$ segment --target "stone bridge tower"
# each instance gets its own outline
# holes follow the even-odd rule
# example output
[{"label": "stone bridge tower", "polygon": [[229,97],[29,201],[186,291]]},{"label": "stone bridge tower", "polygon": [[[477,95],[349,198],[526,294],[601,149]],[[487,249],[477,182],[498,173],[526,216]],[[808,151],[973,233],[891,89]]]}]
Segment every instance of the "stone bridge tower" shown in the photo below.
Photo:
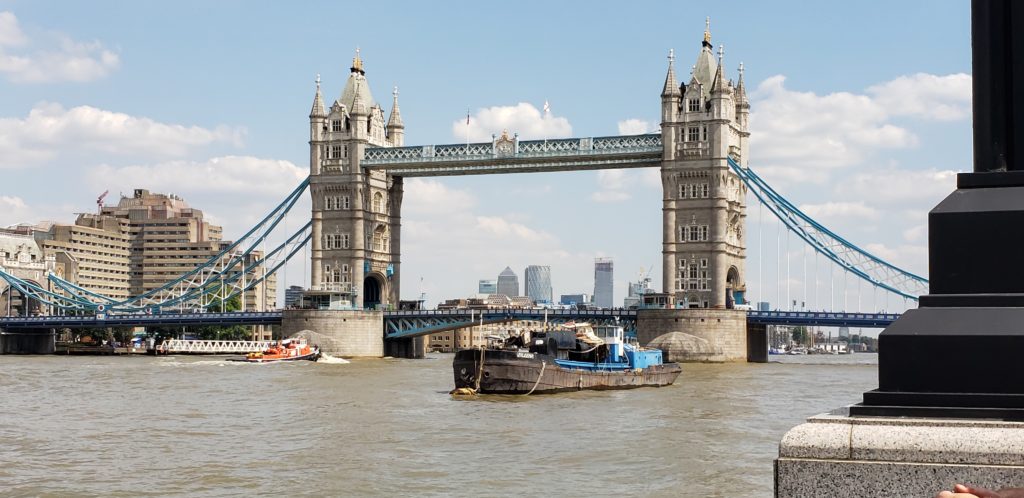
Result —
[{"label": "stone bridge tower", "polygon": [[340,97],[326,110],[318,76],[316,93],[310,115],[310,188],[312,203],[311,295],[322,305],[363,308],[397,304],[399,299],[400,233],[400,211],[403,191],[402,178],[390,176],[381,171],[367,171],[359,165],[366,146],[384,147],[403,146],[404,126],[399,112],[397,87],[394,92],[393,108],[385,125],[384,109],[373,100],[358,49],[348,79]]},{"label": "stone bridge tower", "polygon": [[742,63],[736,86],[725,77],[724,50],[720,46],[717,62],[712,51],[710,27],[705,30],[700,50],[688,83],[678,84],[674,68],[674,54],[670,51],[668,71],[662,94],[662,131],[664,154],[661,170],[663,189],[663,290],[673,295],[675,305],[686,307],[732,307],[735,302],[745,302],[745,202],[746,188],[727,163],[729,156],[743,167],[747,165],[749,104],[744,87]]}]

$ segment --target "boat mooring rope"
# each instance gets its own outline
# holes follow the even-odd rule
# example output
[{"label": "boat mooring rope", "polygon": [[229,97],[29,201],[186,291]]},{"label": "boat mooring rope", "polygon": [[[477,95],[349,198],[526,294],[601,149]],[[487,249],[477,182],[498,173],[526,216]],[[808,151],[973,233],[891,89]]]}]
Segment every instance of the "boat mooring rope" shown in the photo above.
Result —
[{"label": "boat mooring rope", "polygon": [[534,385],[528,393],[524,394],[524,396],[527,396],[533,393],[536,388],[541,380],[545,369],[546,367],[546,362],[542,360],[542,367],[539,375],[537,380]]}]

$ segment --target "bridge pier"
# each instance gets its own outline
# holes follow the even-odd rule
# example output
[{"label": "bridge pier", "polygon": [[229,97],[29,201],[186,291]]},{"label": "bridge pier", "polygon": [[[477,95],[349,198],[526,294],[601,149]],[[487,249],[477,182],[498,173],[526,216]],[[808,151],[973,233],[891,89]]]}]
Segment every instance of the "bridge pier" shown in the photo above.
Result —
[{"label": "bridge pier", "polygon": [[666,361],[685,362],[735,362],[748,360],[748,335],[745,311],[728,309],[696,308],[692,309],[642,309],[637,311],[637,329],[638,339],[642,345],[663,349]]},{"label": "bridge pier", "polygon": [[758,324],[747,322],[746,328],[747,346],[747,362],[766,363],[768,360],[769,342],[768,329],[768,325],[764,324]]},{"label": "bridge pier", "polygon": [[384,343],[384,351],[386,356],[398,358],[424,358],[429,336],[420,336],[420,337],[386,340]]},{"label": "bridge pier", "polygon": [[307,339],[309,343],[319,345],[322,351],[334,356],[353,357],[384,357],[383,320],[383,312],[367,310],[284,310],[282,316],[282,333],[284,337],[298,336]]},{"label": "bridge pier", "polygon": [[55,332],[51,329],[44,330],[21,331],[15,332],[8,331],[0,332],[0,354],[53,354],[55,351]]}]

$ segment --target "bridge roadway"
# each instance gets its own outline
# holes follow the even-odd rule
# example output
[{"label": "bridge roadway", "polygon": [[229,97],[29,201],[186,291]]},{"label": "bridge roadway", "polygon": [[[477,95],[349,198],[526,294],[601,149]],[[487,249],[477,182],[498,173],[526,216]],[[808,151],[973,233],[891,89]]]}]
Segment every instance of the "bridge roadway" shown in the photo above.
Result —
[{"label": "bridge roadway", "polygon": [[[282,311],[263,312],[130,314],[75,316],[0,317],[0,329],[11,331],[50,328],[86,328],[132,326],[266,325],[281,324]],[[447,310],[384,311],[384,332],[387,338],[406,338],[480,324],[481,310]],[[900,317],[898,313],[811,312],[794,311],[747,311],[747,323],[770,325],[841,326],[871,328],[884,328]],[[618,323],[634,331],[638,309],[567,310],[518,309],[483,310],[483,324],[505,323],[516,320],[544,321],[559,324],[571,321],[586,321],[594,323]]]}]

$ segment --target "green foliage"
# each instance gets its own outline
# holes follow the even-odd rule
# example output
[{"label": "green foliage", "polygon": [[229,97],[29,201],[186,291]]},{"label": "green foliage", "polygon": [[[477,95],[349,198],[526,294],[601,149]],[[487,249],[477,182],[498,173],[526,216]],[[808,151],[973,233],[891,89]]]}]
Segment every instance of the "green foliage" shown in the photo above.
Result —
[{"label": "green foliage", "polygon": [[803,326],[797,326],[792,329],[791,337],[794,343],[805,346],[809,344],[810,334],[807,329]]}]

